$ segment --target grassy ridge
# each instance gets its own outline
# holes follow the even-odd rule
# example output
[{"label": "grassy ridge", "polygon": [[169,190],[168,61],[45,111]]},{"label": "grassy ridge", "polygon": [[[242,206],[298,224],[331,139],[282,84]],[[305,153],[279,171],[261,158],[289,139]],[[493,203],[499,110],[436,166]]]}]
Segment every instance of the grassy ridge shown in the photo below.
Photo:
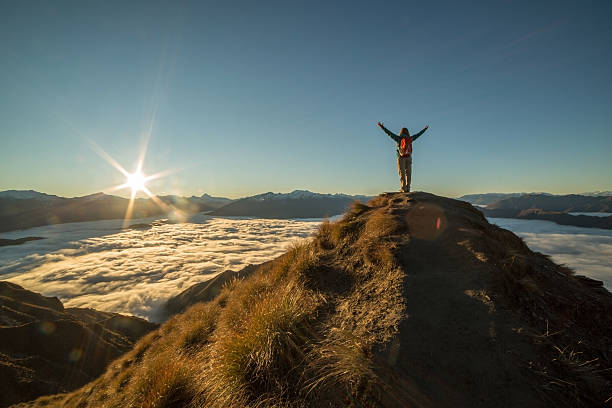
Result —
[{"label": "grassy ridge", "polygon": [[134,349],[113,363],[104,375],[74,393],[42,398],[28,406],[107,407],[178,407],[445,406],[466,407],[530,406],[592,407],[612,401],[612,382],[609,353],[612,342],[612,297],[598,281],[574,275],[570,270],[529,249],[518,236],[488,223],[481,212],[466,203],[424,193],[383,194],[366,204],[355,203],[345,217],[337,223],[323,222],[314,237],[290,249],[285,255],[260,266],[246,278],[229,281],[213,301],[193,306],[141,340]]},{"label": "grassy ridge", "polygon": [[[388,246],[382,244],[380,238],[398,225],[389,225],[387,216],[363,218],[358,216],[371,208],[356,203],[351,212],[339,223],[323,223],[316,236],[308,242],[295,246],[274,262],[263,266],[247,279],[231,281],[214,301],[193,306],[184,313],[173,317],[158,330],[143,338],[133,350],[112,364],[108,371],[97,380],[72,394],[43,398],[35,402],[35,406],[100,407],[122,407],[129,406],[152,407],[197,406],[225,407],[242,406],[308,406],[314,401],[341,404],[363,397],[364,390],[376,390],[377,375],[373,365],[373,347],[392,336],[402,315],[400,274]],[[339,254],[350,255],[350,261],[342,265],[334,264]],[[366,302],[375,298],[387,306],[384,310]]]}]

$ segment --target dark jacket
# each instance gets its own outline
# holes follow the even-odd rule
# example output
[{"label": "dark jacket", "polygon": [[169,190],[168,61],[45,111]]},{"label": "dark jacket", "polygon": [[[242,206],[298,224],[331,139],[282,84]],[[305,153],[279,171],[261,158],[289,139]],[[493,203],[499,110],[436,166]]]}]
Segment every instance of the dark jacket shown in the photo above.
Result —
[{"label": "dark jacket", "polygon": [[[396,142],[397,146],[396,151],[397,157],[400,157],[400,144],[403,137],[395,134],[390,131],[383,126],[382,125],[382,130],[391,138]],[[424,133],[427,129],[428,128],[424,128],[424,129],[417,133],[417,134],[410,136],[411,135],[405,136],[411,138],[413,142]]]}]

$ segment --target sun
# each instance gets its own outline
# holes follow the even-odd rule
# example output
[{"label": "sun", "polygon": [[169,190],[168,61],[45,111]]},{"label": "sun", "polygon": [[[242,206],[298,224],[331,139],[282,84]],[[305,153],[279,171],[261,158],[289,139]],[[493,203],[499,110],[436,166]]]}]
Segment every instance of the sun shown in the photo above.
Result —
[{"label": "sun", "polygon": [[[130,188],[131,192],[124,219],[124,228],[131,218],[134,208],[136,200],[135,200],[137,193],[141,191],[153,201],[163,212],[167,213],[174,209],[150,191],[146,184],[150,181],[158,179],[167,175],[173,172],[173,170],[168,170],[150,175],[143,174],[142,169],[145,157],[146,147],[150,131],[141,150],[134,173],[129,172],[99,146],[94,142],[90,140],[92,149],[106,161],[121,173],[125,178],[125,183],[110,188],[109,192]],[[178,211],[174,213],[181,215]]]},{"label": "sun", "polygon": [[133,194],[139,191],[143,191],[146,189],[145,184],[148,178],[144,176],[140,170],[135,172],[127,175],[125,185],[131,188]]}]

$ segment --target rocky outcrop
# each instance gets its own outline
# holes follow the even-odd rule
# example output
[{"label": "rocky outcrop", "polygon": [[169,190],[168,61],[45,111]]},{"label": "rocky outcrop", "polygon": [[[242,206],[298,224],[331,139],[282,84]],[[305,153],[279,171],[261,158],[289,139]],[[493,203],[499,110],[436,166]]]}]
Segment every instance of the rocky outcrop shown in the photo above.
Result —
[{"label": "rocky outcrop", "polygon": [[111,313],[101,312],[91,309],[65,308],[58,298],[44,296],[27,290],[13,283],[2,281],[0,285],[0,381],[2,388],[0,395],[0,406],[6,406],[17,402],[30,400],[41,395],[70,391],[94,379],[104,371],[108,363],[130,349],[137,340],[158,326],[142,319]]}]

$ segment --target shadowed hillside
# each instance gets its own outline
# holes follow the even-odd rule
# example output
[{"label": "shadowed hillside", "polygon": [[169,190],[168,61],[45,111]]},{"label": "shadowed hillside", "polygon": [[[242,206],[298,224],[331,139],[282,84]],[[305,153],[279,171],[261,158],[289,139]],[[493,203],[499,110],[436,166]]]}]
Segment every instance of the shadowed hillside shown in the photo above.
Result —
[{"label": "shadowed hillside", "polygon": [[597,281],[573,275],[571,271],[534,252],[510,232],[489,224],[480,212],[467,203],[423,193],[382,194],[367,205],[357,203],[339,223],[323,223],[315,237],[269,263],[259,266],[246,277],[229,280],[214,300],[194,305],[139,341],[133,350],[114,362],[102,376],[74,393],[41,398],[28,406],[107,407],[207,407],[274,406],[491,407],[602,406],[611,396],[612,296]]},{"label": "shadowed hillside", "polygon": [[113,313],[100,312],[92,309],[72,308],[64,308],[58,298],[45,297],[9,282],[0,282],[0,381],[2,388],[0,395],[0,406],[6,406],[12,403],[29,400],[45,394],[70,391],[94,379],[104,371],[108,363],[130,349],[139,338],[158,326],[141,319]]}]

